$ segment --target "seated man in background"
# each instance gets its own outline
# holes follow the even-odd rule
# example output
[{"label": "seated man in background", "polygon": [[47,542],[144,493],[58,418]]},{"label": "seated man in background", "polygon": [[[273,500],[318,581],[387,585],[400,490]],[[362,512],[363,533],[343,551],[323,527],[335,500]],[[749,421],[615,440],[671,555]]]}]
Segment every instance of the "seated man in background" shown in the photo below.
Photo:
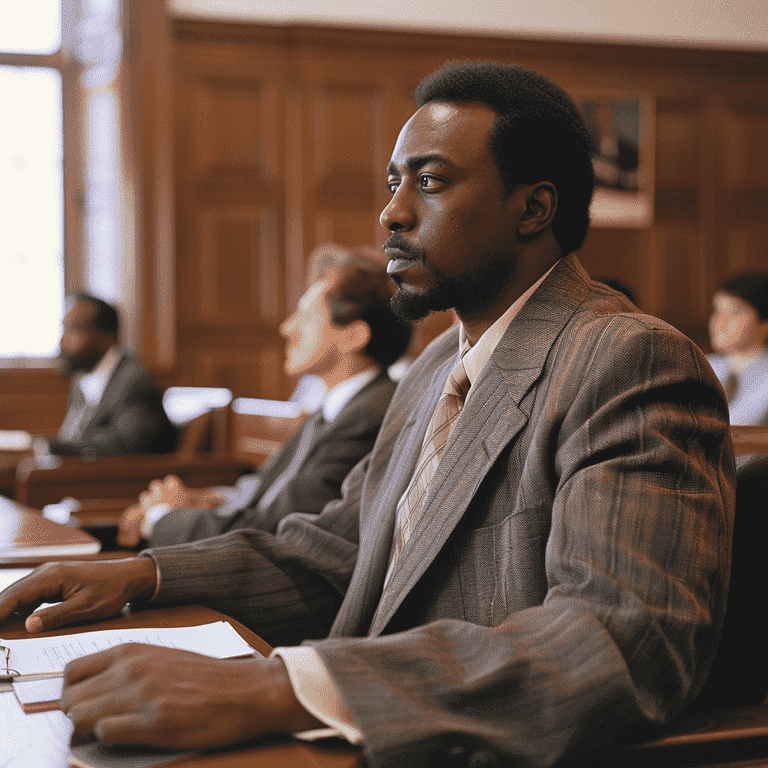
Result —
[{"label": "seated man in background", "polygon": [[709,322],[710,343],[714,352],[708,359],[725,390],[732,424],[741,425],[768,425],[768,272],[752,272],[739,275],[723,283],[714,295],[712,312]]},{"label": "seated man in background", "polygon": [[310,415],[294,436],[254,474],[244,475],[234,488],[191,489],[174,475],[153,483],[140,500],[121,517],[117,542],[123,546],[136,546],[143,536],[154,545],[170,544],[201,539],[233,529],[252,527],[274,532],[281,519],[291,512],[318,514],[327,502],[339,497],[342,479],[372,448],[395,386],[386,369],[406,351],[411,335],[410,324],[396,317],[388,305],[394,288],[387,275],[380,250],[376,250],[376,261],[366,256],[363,248],[353,250],[326,244],[313,252],[309,288],[299,301],[297,311],[281,325],[280,332],[287,339],[284,367],[288,376],[316,375],[328,389],[320,408]]},{"label": "seated man in background", "polygon": [[48,453],[63,456],[77,456],[88,459],[111,455],[165,453],[174,450],[178,434],[163,409],[161,393],[145,367],[134,353],[119,344],[119,316],[115,307],[88,293],[81,291],[72,296],[72,306],[64,316],[59,358],[61,371],[71,377],[66,416],[55,438],[35,438],[35,453]]}]

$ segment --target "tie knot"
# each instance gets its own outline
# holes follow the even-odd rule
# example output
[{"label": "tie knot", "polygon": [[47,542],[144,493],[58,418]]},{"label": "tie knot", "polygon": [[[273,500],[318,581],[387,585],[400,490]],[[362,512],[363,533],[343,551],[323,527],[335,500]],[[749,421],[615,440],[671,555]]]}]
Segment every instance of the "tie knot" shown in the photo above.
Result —
[{"label": "tie knot", "polygon": [[446,394],[450,394],[460,398],[462,401],[466,398],[470,385],[469,379],[462,359],[460,358],[449,375],[445,388]]}]

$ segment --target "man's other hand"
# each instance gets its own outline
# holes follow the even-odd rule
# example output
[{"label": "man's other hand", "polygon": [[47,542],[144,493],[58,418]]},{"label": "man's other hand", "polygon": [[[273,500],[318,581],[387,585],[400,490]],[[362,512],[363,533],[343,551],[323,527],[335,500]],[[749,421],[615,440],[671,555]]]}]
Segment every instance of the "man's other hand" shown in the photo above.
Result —
[{"label": "man's other hand", "polygon": [[283,662],[279,659],[214,659],[186,651],[132,643],[113,648],[70,662],[66,667],[60,709],[73,721],[76,732],[85,736],[93,733],[99,741],[108,744],[137,744],[168,748],[193,749],[229,745],[260,734],[299,731],[323,725],[302,707],[294,696]]},{"label": "man's other hand", "polygon": [[187,508],[192,507],[206,509],[213,507],[222,502],[222,498],[211,488],[190,488],[178,477],[174,475],[168,475],[162,480],[155,480],[150,483],[148,491],[142,493],[139,498],[139,505],[145,510],[158,504],[167,504],[172,508]]},{"label": "man's other hand", "polygon": [[124,547],[137,547],[144,536],[142,528],[148,510],[160,504],[166,504],[173,509],[188,508],[209,509],[221,503],[224,499],[212,488],[188,488],[181,479],[174,475],[168,475],[162,480],[153,480],[150,484],[148,490],[141,493],[139,497],[139,503],[128,507],[121,516],[118,525],[117,544]]},{"label": "man's other hand", "polygon": [[0,622],[22,607],[35,607],[43,602],[61,602],[33,613],[27,617],[25,624],[27,630],[33,633],[57,628],[70,623],[113,616],[130,600],[144,593],[151,595],[156,585],[156,569],[154,561],[145,556],[129,559],[105,562],[65,563],[49,563],[38,568],[0,593]]},{"label": "man's other hand", "polygon": [[116,537],[116,541],[119,546],[131,548],[136,546],[142,541],[142,525],[145,515],[144,509],[138,504],[134,504],[126,509],[122,514],[118,522],[118,532]]}]

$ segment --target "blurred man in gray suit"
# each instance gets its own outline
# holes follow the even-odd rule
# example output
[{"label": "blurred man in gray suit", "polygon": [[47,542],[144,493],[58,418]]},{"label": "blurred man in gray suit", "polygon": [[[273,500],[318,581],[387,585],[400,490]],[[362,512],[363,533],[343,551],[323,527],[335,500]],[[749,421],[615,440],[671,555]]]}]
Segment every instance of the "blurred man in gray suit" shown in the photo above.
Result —
[{"label": "blurred man in gray suit", "polygon": [[317,247],[310,258],[310,286],[299,301],[296,311],[279,328],[287,342],[284,369],[289,376],[315,375],[327,388],[322,404],[282,448],[254,473],[242,476],[234,488],[189,488],[175,475],[153,482],[138,504],[127,509],[121,518],[117,542],[123,546],[136,546],[143,536],[154,546],[198,540],[230,530],[251,527],[273,532],[282,518],[293,511],[317,515],[328,501],[339,497],[341,484],[347,474],[372,448],[395,387],[386,370],[406,352],[411,335],[411,324],[397,317],[388,306],[393,290],[379,250],[372,259],[369,249],[327,244]]},{"label": "blurred man in gray suit", "polygon": [[124,647],[78,660],[67,667],[61,706],[80,729],[104,741],[191,746],[231,743],[260,733],[325,728],[363,746],[368,766],[475,765],[549,766],[587,759],[643,728],[664,723],[695,700],[708,674],[722,624],[729,572],[734,472],[723,393],[701,352],[687,338],[588,276],[574,255],[586,236],[593,183],[590,144],[582,118],[566,94],[545,78],[518,66],[481,63],[448,65],[422,82],[416,92],[418,109],[400,133],[388,169],[389,202],[381,216],[397,308],[410,318],[453,306],[461,323],[423,351],[398,386],[373,451],[345,480],[342,497],[313,519],[289,514],[274,536],[261,531],[234,532],[190,545],[158,548],[121,563],[46,566],[0,595],[0,618],[19,605],[57,596],[65,601],[27,619],[31,631],[117,610],[126,599],[205,602],[245,622],[278,647],[270,659],[222,662],[158,648]]}]

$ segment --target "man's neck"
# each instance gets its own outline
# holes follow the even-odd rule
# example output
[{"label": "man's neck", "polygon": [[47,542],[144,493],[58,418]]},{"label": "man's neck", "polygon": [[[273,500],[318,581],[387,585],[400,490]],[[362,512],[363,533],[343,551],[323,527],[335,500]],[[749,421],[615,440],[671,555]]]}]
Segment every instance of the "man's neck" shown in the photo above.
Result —
[{"label": "man's neck", "polygon": [[318,375],[326,385],[329,390],[338,384],[367,369],[376,364],[371,358],[363,355],[345,355],[332,370]]},{"label": "man's neck", "polygon": [[500,293],[495,303],[490,307],[476,313],[468,313],[457,310],[456,311],[470,345],[476,344],[485,332],[492,326],[517,302],[523,297],[530,295],[535,286],[552,268],[562,256],[559,246],[553,246],[520,256],[515,273],[509,283]]}]

